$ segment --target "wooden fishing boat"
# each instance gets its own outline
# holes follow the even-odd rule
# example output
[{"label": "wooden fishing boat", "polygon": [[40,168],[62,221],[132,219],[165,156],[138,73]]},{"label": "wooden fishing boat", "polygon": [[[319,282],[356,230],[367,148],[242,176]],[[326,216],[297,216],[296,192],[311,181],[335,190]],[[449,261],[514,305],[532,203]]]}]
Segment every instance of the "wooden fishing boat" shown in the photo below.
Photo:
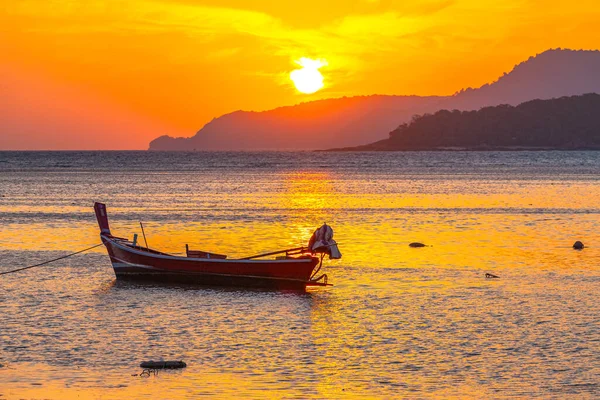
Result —
[{"label": "wooden fishing boat", "polygon": [[[190,250],[186,244],[186,256],[172,255],[142,246],[137,243],[137,234],[132,241],[111,235],[105,204],[95,202],[94,207],[100,230],[100,237],[106,247],[117,279],[155,281],[207,285],[249,287],[303,290],[308,286],[328,286],[326,273],[316,277],[322,266],[323,256],[328,255],[333,259],[342,257],[332,236],[333,232],[329,226],[324,225],[315,231],[308,246],[282,250],[236,259],[229,259],[224,255],[204,251]],[[265,259],[264,257],[277,255],[276,259]]]}]

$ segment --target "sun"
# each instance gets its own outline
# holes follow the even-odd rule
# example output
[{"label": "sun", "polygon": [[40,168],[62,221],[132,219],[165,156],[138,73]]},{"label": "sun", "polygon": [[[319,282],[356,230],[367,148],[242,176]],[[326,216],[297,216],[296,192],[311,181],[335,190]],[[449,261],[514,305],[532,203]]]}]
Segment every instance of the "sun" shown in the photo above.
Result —
[{"label": "sun", "polygon": [[299,92],[306,94],[312,94],[324,87],[323,76],[318,69],[328,64],[325,60],[313,60],[309,58],[303,57],[294,62],[303,68],[294,70],[290,74],[290,78]]}]

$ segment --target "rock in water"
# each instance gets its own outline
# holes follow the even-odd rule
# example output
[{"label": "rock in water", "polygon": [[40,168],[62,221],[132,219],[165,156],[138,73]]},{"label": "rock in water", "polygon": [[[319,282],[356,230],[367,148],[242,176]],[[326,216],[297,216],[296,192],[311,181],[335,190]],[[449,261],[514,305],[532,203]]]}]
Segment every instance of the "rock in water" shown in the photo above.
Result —
[{"label": "rock in water", "polygon": [[409,247],[415,248],[426,247],[426,245],[422,243],[416,242],[414,242],[409,244]]},{"label": "rock in water", "polygon": [[175,369],[184,368],[187,366],[185,362],[181,361],[148,361],[140,363],[140,367],[146,369]]},{"label": "rock in water", "polygon": [[584,244],[580,241],[576,241],[573,245],[573,248],[579,250],[583,249],[584,248]]}]

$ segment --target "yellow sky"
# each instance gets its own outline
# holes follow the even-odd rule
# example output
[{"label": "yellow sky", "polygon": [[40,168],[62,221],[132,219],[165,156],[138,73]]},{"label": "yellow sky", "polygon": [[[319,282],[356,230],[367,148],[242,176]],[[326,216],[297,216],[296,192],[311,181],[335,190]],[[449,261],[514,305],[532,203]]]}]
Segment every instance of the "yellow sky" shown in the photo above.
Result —
[{"label": "yellow sky", "polygon": [[[510,0],[487,2],[470,0],[414,1],[375,0],[285,1],[196,0],[165,1],[0,0],[0,148],[146,148],[148,141],[159,135],[190,136],[212,118],[238,109],[261,110],[320,98],[374,94],[450,94],[464,87],[476,87],[493,80],[515,64],[551,47],[596,49],[600,42],[600,7],[597,1],[584,0],[579,2]],[[312,95],[300,94],[288,78],[301,57],[326,60],[324,89]]]}]

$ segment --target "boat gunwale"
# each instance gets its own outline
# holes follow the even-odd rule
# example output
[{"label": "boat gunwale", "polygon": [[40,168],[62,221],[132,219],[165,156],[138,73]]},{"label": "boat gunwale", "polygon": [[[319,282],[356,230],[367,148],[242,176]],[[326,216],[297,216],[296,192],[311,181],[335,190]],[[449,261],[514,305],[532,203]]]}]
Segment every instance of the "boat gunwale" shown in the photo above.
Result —
[{"label": "boat gunwale", "polygon": [[208,262],[213,263],[246,263],[250,264],[263,263],[277,264],[298,263],[303,263],[312,262],[315,257],[296,259],[276,260],[250,259],[252,260],[238,259],[223,259],[197,258],[180,256],[164,254],[164,253],[157,254],[150,251],[144,252],[123,244],[121,243],[114,237],[101,233],[101,238],[109,242],[124,251],[130,252],[137,255],[156,258],[193,262],[199,262],[204,263]]}]

